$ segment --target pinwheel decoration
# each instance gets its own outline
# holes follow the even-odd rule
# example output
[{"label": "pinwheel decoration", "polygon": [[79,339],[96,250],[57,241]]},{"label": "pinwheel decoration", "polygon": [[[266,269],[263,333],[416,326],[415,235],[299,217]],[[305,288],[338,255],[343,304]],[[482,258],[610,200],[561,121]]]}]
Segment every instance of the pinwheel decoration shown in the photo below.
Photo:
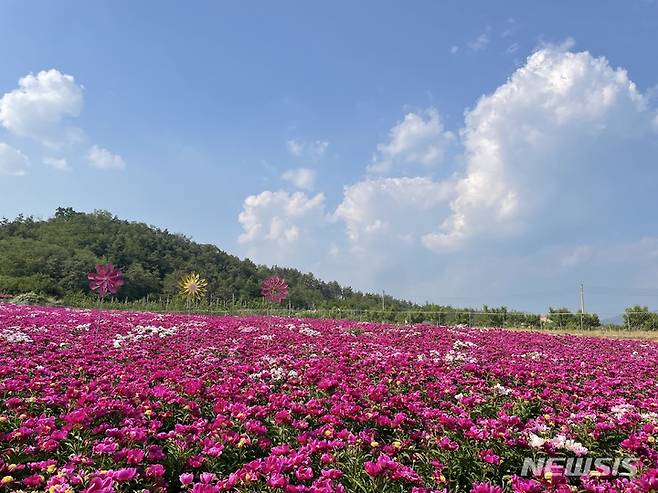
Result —
[{"label": "pinwheel decoration", "polygon": [[280,303],[288,297],[288,285],[285,280],[277,276],[272,276],[263,280],[261,286],[261,293],[266,300],[273,303]]},{"label": "pinwheel decoration", "polygon": [[179,294],[189,302],[195,302],[200,300],[205,296],[207,284],[206,280],[201,278],[199,274],[195,273],[190,273],[181,280],[179,284]]},{"label": "pinwheel decoration", "polygon": [[111,263],[106,264],[100,264],[96,265],[96,271],[88,273],[89,286],[91,290],[97,292],[101,302],[108,294],[115,295],[124,283],[123,275],[122,271]]}]

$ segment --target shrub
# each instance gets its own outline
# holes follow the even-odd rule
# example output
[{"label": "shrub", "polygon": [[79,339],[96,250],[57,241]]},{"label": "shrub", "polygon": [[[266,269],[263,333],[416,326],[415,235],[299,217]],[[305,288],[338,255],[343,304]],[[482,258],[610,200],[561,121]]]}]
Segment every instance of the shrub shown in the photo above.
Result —
[{"label": "shrub", "polygon": [[13,298],[12,302],[16,304],[27,305],[44,305],[48,304],[48,299],[44,295],[33,292],[29,292],[20,294]]}]

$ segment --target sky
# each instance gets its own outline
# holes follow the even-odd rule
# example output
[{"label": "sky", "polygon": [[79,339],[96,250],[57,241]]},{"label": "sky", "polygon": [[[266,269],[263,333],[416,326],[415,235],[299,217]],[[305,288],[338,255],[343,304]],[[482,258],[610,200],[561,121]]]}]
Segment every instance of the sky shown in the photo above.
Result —
[{"label": "sky", "polygon": [[0,5],[0,216],[12,218],[21,213],[48,219],[60,205],[82,211],[107,210],[120,217],[156,225],[260,263],[290,266],[363,290],[389,293],[402,298],[462,306],[500,305],[543,313],[551,306],[579,309],[579,285],[584,284],[586,309],[608,317],[635,303],[658,309],[658,64],[654,63],[658,34],[658,2],[646,0],[614,1],[318,2],[113,1],[107,2],[6,0]]}]

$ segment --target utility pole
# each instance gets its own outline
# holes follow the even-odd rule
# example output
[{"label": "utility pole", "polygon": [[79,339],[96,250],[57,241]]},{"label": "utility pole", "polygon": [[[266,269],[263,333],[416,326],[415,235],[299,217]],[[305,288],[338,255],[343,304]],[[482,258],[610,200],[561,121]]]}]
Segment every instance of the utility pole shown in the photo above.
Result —
[{"label": "utility pole", "polygon": [[584,287],[582,283],[581,282],[580,289],[580,306],[581,310],[580,323],[580,329],[583,330],[583,319],[585,310],[584,299]]},{"label": "utility pole", "polygon": [[382,312],[386,311],[385,310],[385,292],[386,291],[382,290]]}]

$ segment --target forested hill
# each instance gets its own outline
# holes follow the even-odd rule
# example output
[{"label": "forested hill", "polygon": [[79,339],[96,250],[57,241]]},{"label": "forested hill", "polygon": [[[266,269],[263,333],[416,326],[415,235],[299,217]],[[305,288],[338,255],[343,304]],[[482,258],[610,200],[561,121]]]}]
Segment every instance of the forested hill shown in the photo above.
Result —
[{"label": "forested hill", "polygon": [[[213,300],[240,301],[250,302],[260,299],[259,285],[263,278],[276,273],[287,280],[290,287],[290,299],[294,307],[339,307],[360,309],[375,308],[381,305],[381,295],[361,293],[333,282],[325,282],[295,269],[260,266],[247,259],[243,260],[228,254],[213,245],[196,243],[184,236],[141,223],[121,220],[107,212],[81,213],[69,208],[58,208],[53,218],[42,220],[21,216],[13,220],[3,219],[0,223],[0,292],[15,294],[33,291],[55,296],[64,296],[87,291],[86,275],[98,262],[111,262],[123,269],[126,281],[119,296],[135,299],[151,296],[175,295],[177,283],[183,274],[193,271],[198,272],[209,281],[209,295]],[[416,305],[387,297],[386,302],[389,308],[409,308]]]}]

